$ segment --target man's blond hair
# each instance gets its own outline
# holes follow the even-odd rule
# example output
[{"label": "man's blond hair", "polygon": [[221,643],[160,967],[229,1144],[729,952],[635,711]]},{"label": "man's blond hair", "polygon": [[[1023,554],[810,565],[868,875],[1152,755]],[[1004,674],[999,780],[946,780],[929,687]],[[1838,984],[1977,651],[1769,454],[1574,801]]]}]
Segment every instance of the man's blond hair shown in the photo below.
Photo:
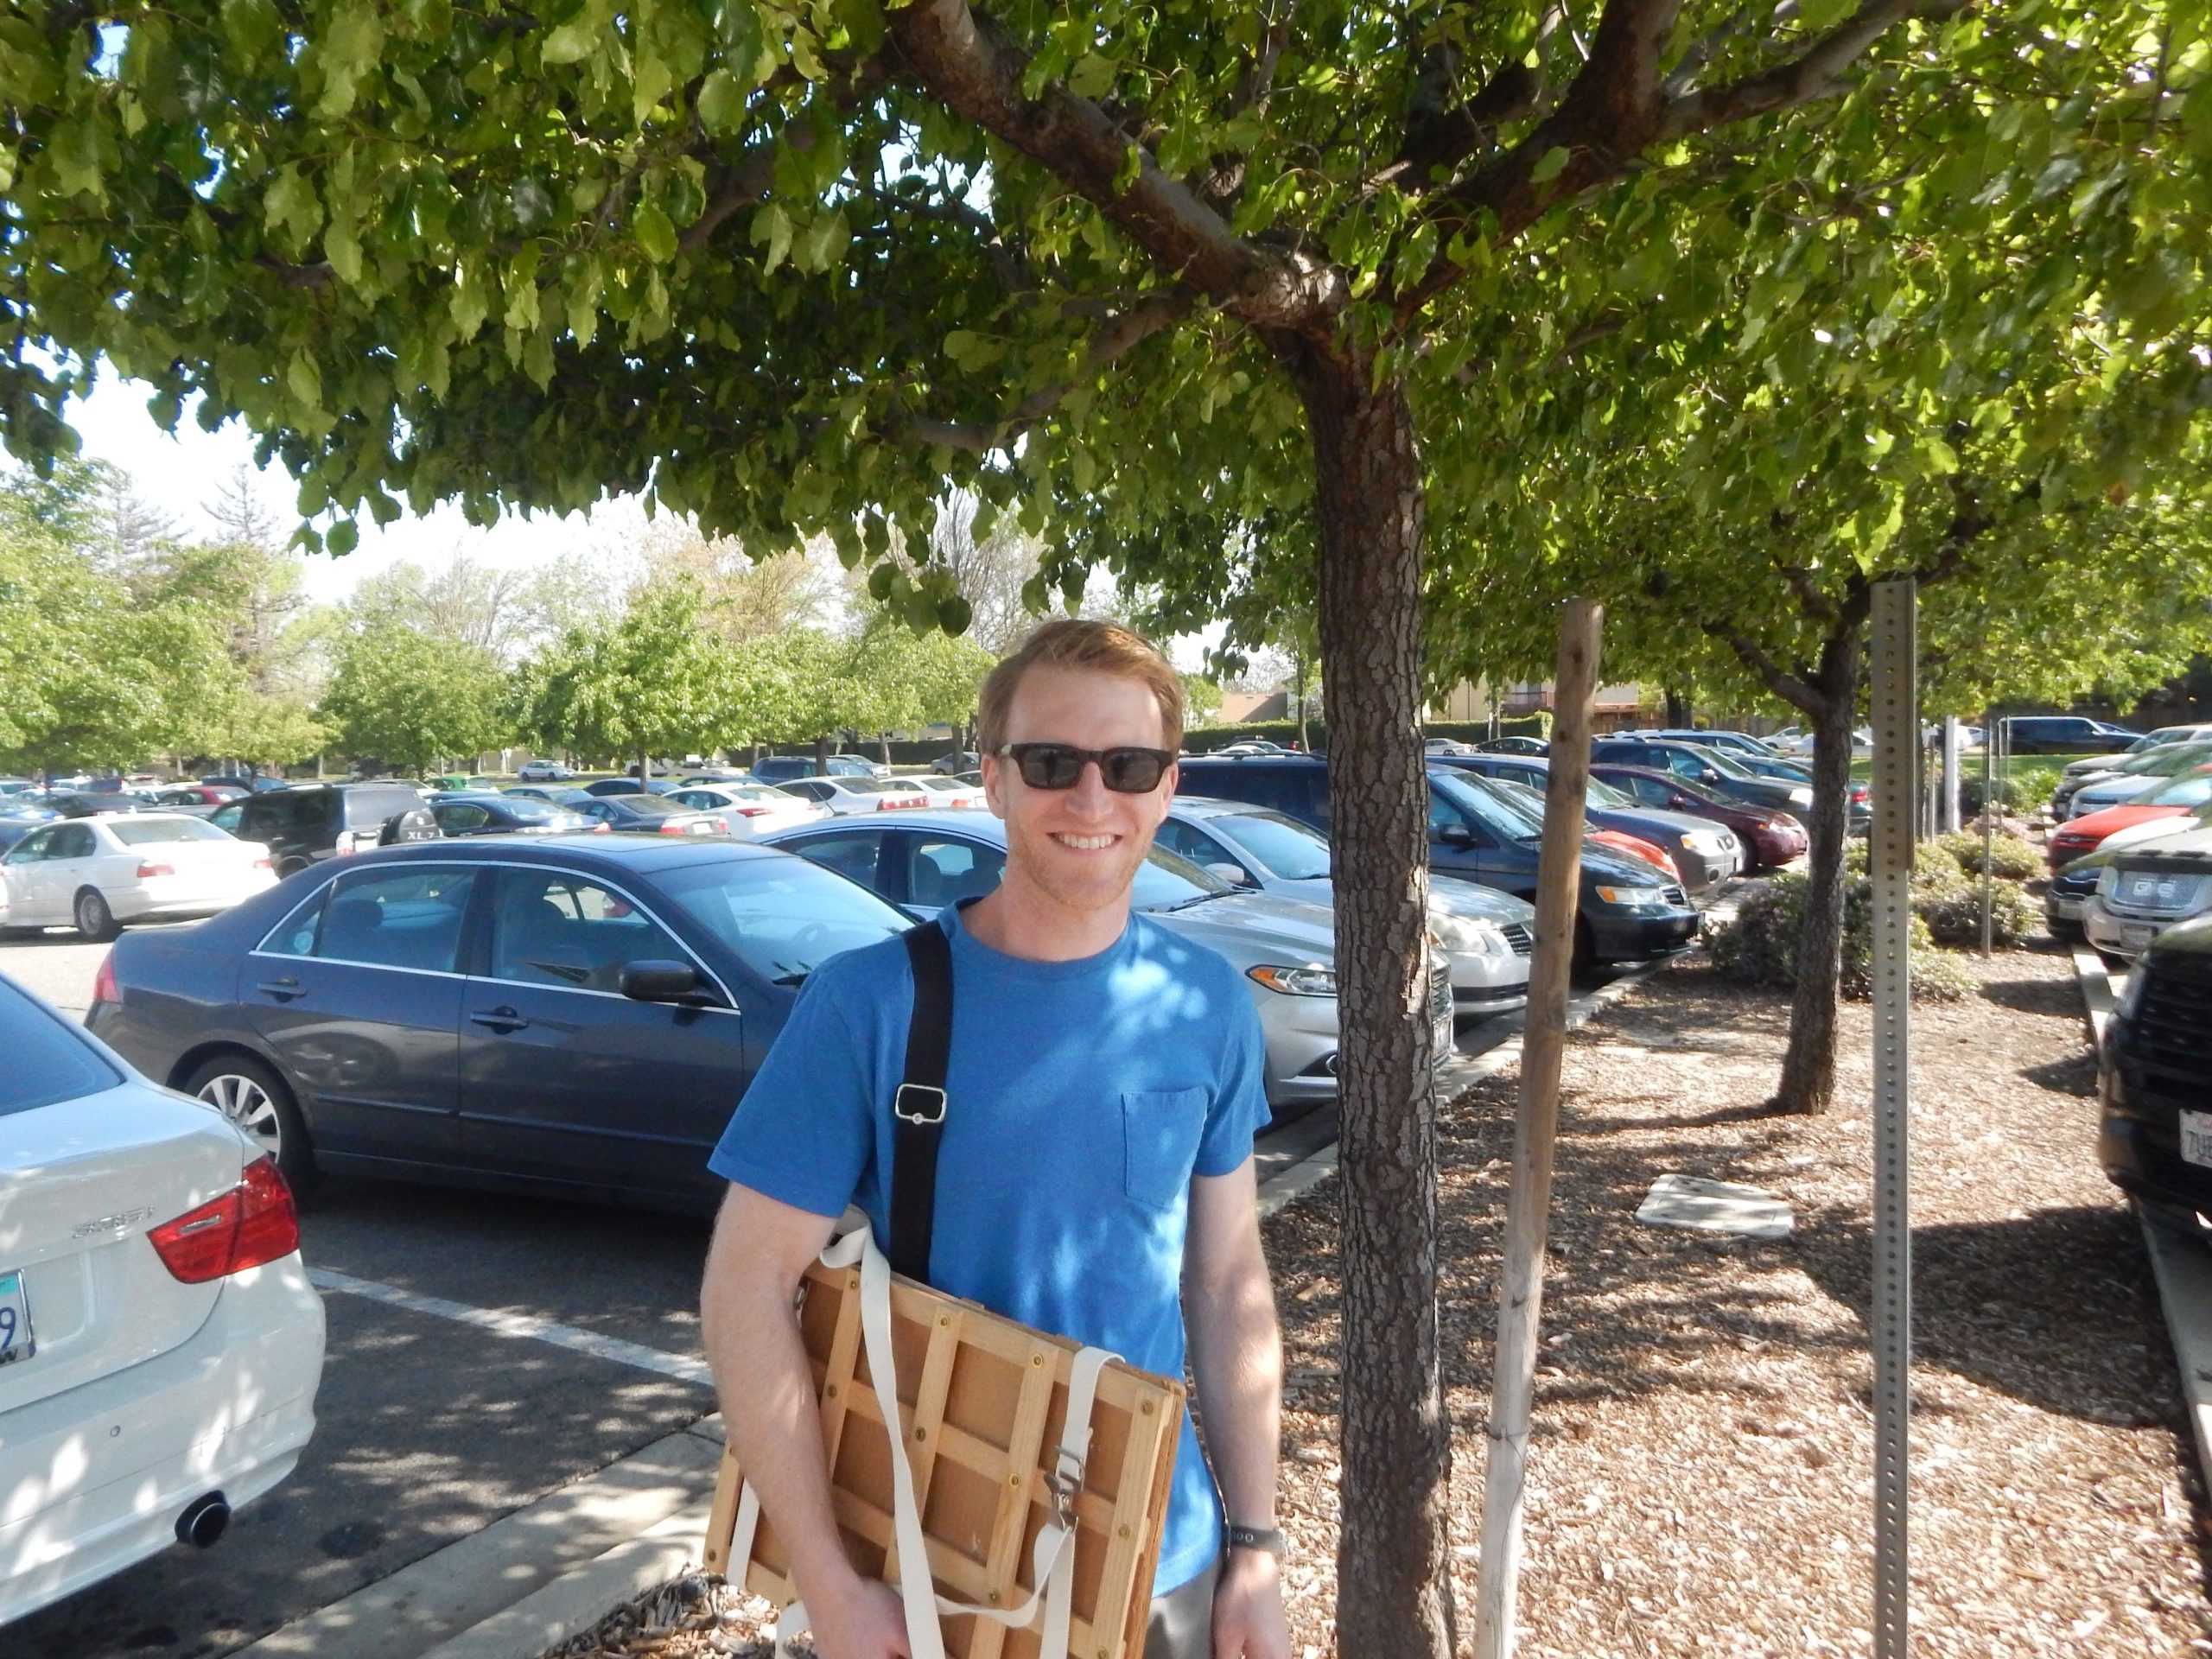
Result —
[{"label": "man's blond hair", "polygon": [[1059,618],[1041,625],[1016,652],[999,663],[987,677],[980,695],[976,725],[982,753],[994,753],[1008,741],[1007,729],[1015,692],[1022,676],[1032,667],[1097,671],[1138,681],[1152,691],[1161,716],[1165,748],[1173,752],[1180,747],[1185,715],[1185,690],[1179,674],[1160,650],[1133,631],[1111,622]]}]

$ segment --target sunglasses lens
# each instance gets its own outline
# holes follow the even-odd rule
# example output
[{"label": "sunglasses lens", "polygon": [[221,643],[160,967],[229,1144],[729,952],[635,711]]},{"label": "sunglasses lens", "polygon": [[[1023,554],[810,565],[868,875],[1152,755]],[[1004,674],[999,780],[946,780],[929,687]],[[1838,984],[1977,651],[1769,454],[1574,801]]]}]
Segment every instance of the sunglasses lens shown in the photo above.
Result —
[{"label": "sunglasses lens", "polygon": [[1084,760],[1080,752],[1065,746],[1048,744],[1022,745],[1015,756],[1025,783],[1033,788],[1060,790],[1073,787],[1080,776]]},{"label": "sunglasses lens", "polygon": [[1109,789],[1119,792],[1147,792],[1158,785],[1163,768],[1158,755],[1139,749],[1116,749],[1107,751],[1102,760],[1102,778]]}]

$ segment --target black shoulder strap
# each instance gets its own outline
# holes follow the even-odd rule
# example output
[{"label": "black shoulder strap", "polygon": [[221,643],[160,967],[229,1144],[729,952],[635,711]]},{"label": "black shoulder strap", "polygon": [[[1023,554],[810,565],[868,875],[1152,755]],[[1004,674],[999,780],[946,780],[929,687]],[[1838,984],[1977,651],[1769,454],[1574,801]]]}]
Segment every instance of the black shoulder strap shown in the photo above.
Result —
[{"label": "black shoulder strap", "polygon": [[952,963],[948,937],[936,921],[910,928],[904,936],[916,988],[902,1081],[894,1099],[893,1165],[891,1182],[889,1262],[894,1273],[928,1283],[938,1159],[946,1104],[945,1090],[951,1022]]}]

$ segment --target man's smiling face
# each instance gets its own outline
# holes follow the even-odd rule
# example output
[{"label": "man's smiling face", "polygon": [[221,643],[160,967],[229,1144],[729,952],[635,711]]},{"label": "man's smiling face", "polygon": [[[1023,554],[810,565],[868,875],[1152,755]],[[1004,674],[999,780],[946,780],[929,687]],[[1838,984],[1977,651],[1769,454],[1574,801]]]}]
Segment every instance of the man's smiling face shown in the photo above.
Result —
[{"label": "man's smiling face", "polygon": [[[1012,759],[987,754],[982,765],[990,808],[1007,825],[1009,855],[1005,882],[1027,886],[1058,906],[1082,914],[1124,900],[1174,791],[1175,769],[1170,766],[1154,789],[1140,796],[1107,790],[1096,765],[1086,765],[1076,785],[1067,790],[1040,790],[1026,785]],[[1007,727],[1007,742],[1060,742],[1092,751],[1124,746],[1166,748],[1161,712],[1152,691],[1137,679],[1100,671],[1039,666],[1024,672],[1013,698]]]}]

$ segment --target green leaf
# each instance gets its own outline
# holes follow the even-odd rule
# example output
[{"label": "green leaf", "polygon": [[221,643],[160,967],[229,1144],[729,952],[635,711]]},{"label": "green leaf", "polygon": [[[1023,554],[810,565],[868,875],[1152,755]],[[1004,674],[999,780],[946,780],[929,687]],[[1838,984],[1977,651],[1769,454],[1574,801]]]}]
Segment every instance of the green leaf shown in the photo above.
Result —
[{"label": "green leaf", "polygon": [[588,7],[585,12],[546,33],[540,48],[541,61],[548,65],[563,65],[580,61],[595,51],[604,33],[605,21]]},{"label": "green leaf", "polygon": [[1078,96],[1088,99],[1096,99],[1110,92],[1119,73],[1120,66],[1117,60],[1094,53],[1086,54],[1074,65],[1067,78],[1068,87]]},{"label": "green leaf", "polygon": [[1571,158],[1569,150],[1565,147],[1554,146],[1545,152],[1534,165],[1529,176],[1533,184],[1546,184],[1560,175]]},{"label": "green leaf", "polygon": [[350,519],[343,519],[334,524],[324,536],[325,550],[334,556],[343,556],[354,551],[358,544],[359,532],[356,524]]},{"label": "green leaf", "polygon": [[956,594],[938,601],[937,607],[938,625],[947,636],[957,637],[966,632],[973,620],[972,607],[967,600]]},{"label": "green leaf", "polygon": [[745,117],[746,94],[736,76],[726,67],[712,72],[702,86],[697,100],[697,112],[703,125],[711,132],[733,132],[741,129]]},{"label": "green leaf", "polygon": [[664,264],[673,258],[677,250],[677,232],[667,214],[656,204],[644,201],[633,213],[632,222],[632,233],[640,248],[657,264]]},{"label": "green leaf", "polygon": [[309,354],[302,349],[293,354],[287,370],[287,385],[295,398],[309,410],[321,411],[322,405],[322,384],[318,365]]},{"label": "green leaf", "polygon": [[221,25],[233,53],[245,66],[253,64],[278,43],[283,35],[283,21],[273,0],[222,0]]},{"label": "green leaf", "polygon": [[1921,448],[1930,471],[1942,474],[1955,474],[1960,468],[1959,458],[1952,446],[1941,436],[1930,435],[1923,439]]},{"label": "green leaf", "polygon": [[792,237],[792,229],[788,213],[781,204],[771,202],[756,213],[753,223],[751,240],[754,246],[766,246],[764,274],[772,273],[784,261],[789,251]]}]

